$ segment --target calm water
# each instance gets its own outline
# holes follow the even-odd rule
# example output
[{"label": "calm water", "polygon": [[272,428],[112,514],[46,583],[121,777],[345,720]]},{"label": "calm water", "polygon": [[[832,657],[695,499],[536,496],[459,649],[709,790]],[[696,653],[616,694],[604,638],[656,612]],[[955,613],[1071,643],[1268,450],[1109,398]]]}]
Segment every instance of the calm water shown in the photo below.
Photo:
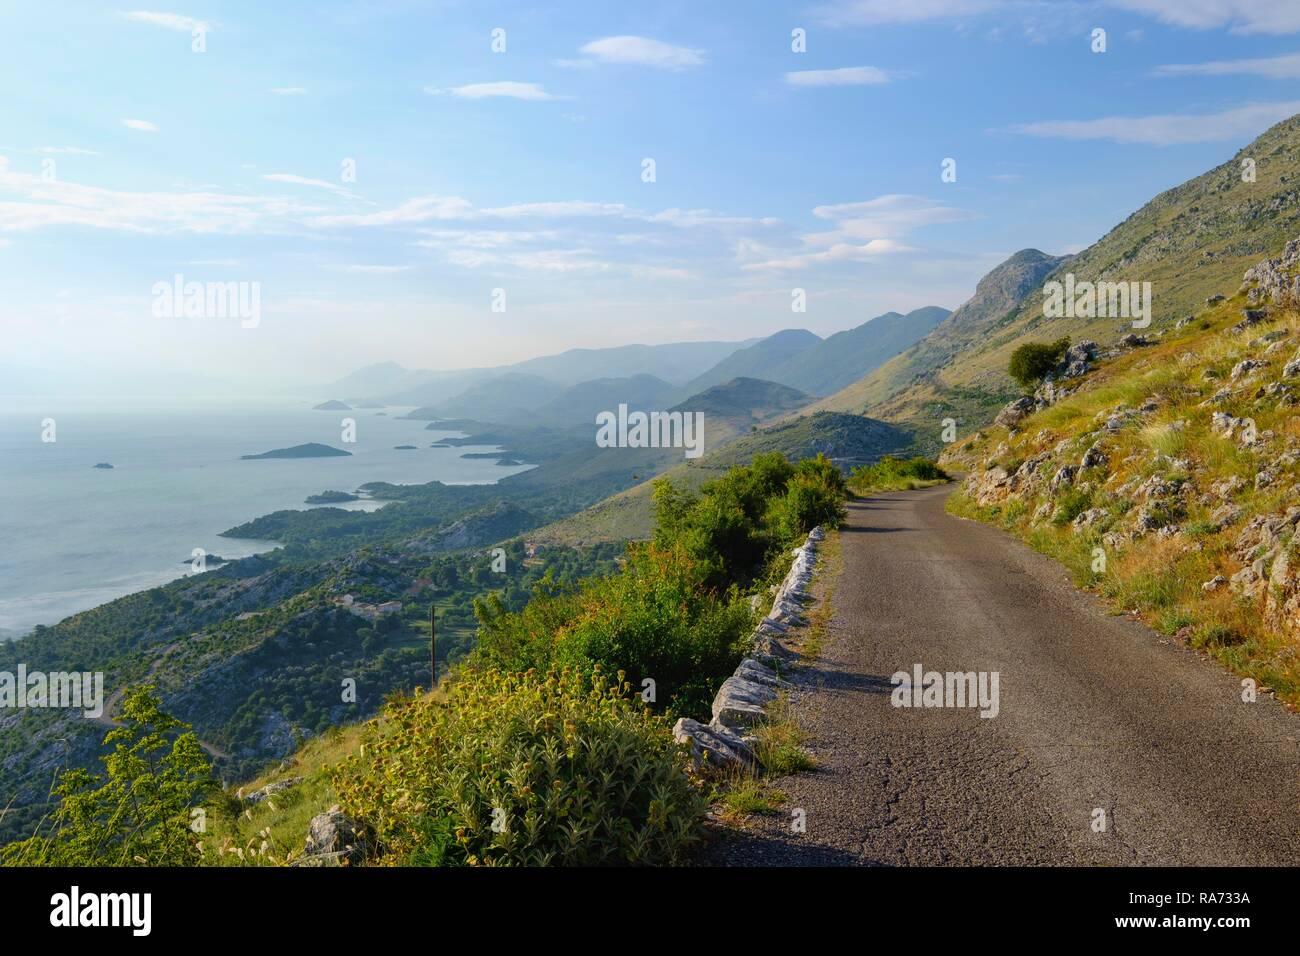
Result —
[{"label": "calm water", "polygon": [[[132,592],[185,575],[193,548],[232,559],[271,549],[275,542],[225,539],[218,532],[275,510],[306,507],[304,497],[326,489],[352,491],[365,482],[422,483],[436,479],[451,484],[489,483],[526,469],[459,457],[493,448],[430,448],[429,444],[454,433],[427,431],[422,422],[397,419],[407,408],[319,411],[294,400],[252,400],[222,407],[113,401],[26,399],[0,396],[0,640]],[[352,458],[241,461],[238,456],[315,441],[352,452]],[[341,419],[347,415],[357,420],[356,444],[341,442]],[[42,420],[55,419],[56,442],[41,442]],[[373,509],[378,503],[362,501],[344,507]],[[94,469],[96,462],[111,462],[113,470]],[[395,450],[400,443],[418,446],[413,450]]]}]

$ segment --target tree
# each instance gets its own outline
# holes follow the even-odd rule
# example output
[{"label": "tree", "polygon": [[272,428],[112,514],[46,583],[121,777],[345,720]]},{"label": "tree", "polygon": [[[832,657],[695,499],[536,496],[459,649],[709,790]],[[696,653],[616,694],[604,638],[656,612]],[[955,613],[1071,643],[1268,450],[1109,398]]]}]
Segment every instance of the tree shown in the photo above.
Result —
[{"label": "tree", "polygon": [[62,801],[51,817],[52,832],[10,845],[0,852],[0,861],[7,865],[109,866],[171,866],[198,865],[199,851],[192,829],[192,813],[216,787],[209,762],[195,734],[185,724],[164,712],[154,687],[146,684],[125,694],[120,723],[107,733],[103,742],[115,749],[101,758],[107,772],[102,777],[80,767],[65,771],[51,794]]},{"label": "tree", "polygon": [[1053,343],[1028,342],[1018,347],[1012,354],[1009,361],[1008,372],[1011,377],[1024,388],[1031,389],[1044,379],[1058,364],[1071,344],[1069,338],[1062,338]]}]

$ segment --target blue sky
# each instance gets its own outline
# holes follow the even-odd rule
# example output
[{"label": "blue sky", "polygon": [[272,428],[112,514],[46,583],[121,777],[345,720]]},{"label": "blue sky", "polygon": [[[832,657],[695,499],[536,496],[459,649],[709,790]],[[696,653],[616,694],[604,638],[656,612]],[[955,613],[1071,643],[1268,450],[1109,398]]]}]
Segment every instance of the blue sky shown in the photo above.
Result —
[{"label": "blue sky", "polygon": [[[1300,111],[1300,2],[1251,0],[829,0],[825,2],[609,3],[372,2],[242,3],[202,0],[149,8],[53,0],[0,14],[0,310],[7,362],[163,379],[162,373],[245,382],[320,382],[375,360],[438,368],[499,364],[575,346],[751,337],[798,325],[826,335],[888,310],[961,303],[988,268],[1027,245],[1055,253],[1085,248],[1153,195],[1223,161],[1278,119]],[[259,283],[262,310],[256,328],[223,318],[160,319],[152,313],[152,286],[179,273],[191,281]],[[791,289],[807,289],[807,313],[791,314]],[[956,182],[940,181],[943,159],[956,159]],[[1106,52],[1092,52],[1094,28],[1106,30]],[[505,312],[492,312],[492,289],[505,289]],[[791,50],[794,29],[806,31],[806,53]],[[654,159],[655,182],[643,182],[644,159]],[[504,31],[504,53],[492,50],[496,28]]]}]

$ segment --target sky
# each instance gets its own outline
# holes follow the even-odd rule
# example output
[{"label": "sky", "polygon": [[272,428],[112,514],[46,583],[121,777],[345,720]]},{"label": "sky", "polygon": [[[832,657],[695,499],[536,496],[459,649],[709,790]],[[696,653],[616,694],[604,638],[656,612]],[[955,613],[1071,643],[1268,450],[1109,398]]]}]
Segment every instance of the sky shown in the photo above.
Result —
[{"label": "sky", "polygon": [[[164,8],[52,0],[0,12],[0,371],[13,365],[154,383],[305,384],[330,380],[372,362],[393,360],[413,369],[491,366],[575,347],[748,338],[798,326],[826,335],[890,310],[959,305],[991,267],[1026,246],[1056,254],[1082,250],[1156,194],[1224,161],[1270,125],[1300,111],[1300,3],[1295,0],[852,0],[616,3],[419,0],[284,3],[157,0]],[[183,283],[236,283],[251,310],[240,315],[166,315],[175,276]],[[793,312],[794,290],[803,289],[807,311]]]}]

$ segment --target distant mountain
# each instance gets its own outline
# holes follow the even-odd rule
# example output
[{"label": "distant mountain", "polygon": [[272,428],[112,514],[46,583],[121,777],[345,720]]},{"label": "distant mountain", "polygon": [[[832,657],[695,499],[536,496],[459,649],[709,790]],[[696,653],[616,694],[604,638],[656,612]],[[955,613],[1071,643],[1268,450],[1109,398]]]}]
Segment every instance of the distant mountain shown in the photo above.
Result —
[{"label": "distant mountain", "polygon": [[318,394],[338,395],[358,406],[377,401],[387,404],[429,406],[448,401],[470,388],[513,372],[545,378],[563,387],[603,378],[629,378],[646,374],[680,387],[733,352],[754,343],[754,338],[739,342],[687,342],[658,345],[632,345],[595,349],[578,348],[505,366],[446,371],[411,370],[391,361],[367,366],[317,389]]},{"label": "distant mountain", "polygon": [[629,377],[615,378],[602,378],[580,383],[567,389],[557,397],[534,411],[533,417],[540,422],[557,426],[594,424],[596,415],[603,411],[615,411],[620,403],[627,404],[630,410],[650,411],[665,410],[680,398],[682,389],[652,375],[644,374]]},{"label": "distant mountain", "polygon": [[920,340],[951,314],[946,308],[927,306],[902,314],[892,311],[879,316],[855,328],[834,334],[796,356],[781,371],[779,381],[815,395],[828,395],[852,383]]},{"label": "distant mountain", "polygon": [[738,350],[686,384],[685,388],[689,394],[696,394],[710,387],[742,377],[788,384],[781,377],[781,370],[803,352],[821,343],[820,337],[805,329],[786,329],[769,336],[746,348]]},{"label": "distant mountain", "polygon": [[890,312],[872,319],[855,328],[832,335],[824,340],[805,330],[785,330],[730,356],[689,384],[687,388],[696,391],[738,376],[753,377],[783,384],[817,396],[829,395],[852,383],[922,338],[949,315],[947,309],[929,305],[904,314]]},{"label": "distant mountain", "polygon": [[1026,295],[1039,291],[1046,276],[1071,257],[1052,256],[1035,249],[1026,249],[1016,253],[987,273],[978,283],[974,295],[914,345],[817,404],[818,409],[862,412],[885,401],[893,394],[915,383],[922,383],[965,349],[986,339]]},{"label": "distant mountain", "polygon": [[724,342],[716,341],[671,343],[653,346],[637,344],[617,347],[594,349],[575,348],[555,355],[526,360],[509,367],[513,371],[539,375],[569,386],[603,377],[628,378],[640,375],[654,376],[678,387],[685,384],[737,350],[752,344],[754,339],[741,342]]},{"label": "distant mountain", "polygon": [[[1220,165],[1153,198],[1091,246],[1074,257],[1052,257],[1031,249],[1018,253],[981,280],[975,297],[912,349],[816,406],[830,410],[858,412],[913,426],[923,448],[937,449],[942,418],[953,417],[962,431],[987,423],[1016,389],[1006,372],[1009,356],[1021,343],[1070,337],[1075,341],[1091,339],[1105,345],[1133,330],[1132,316],[1049,317],[1044,314],[1044,284],[1072,274],[1079,282],[1150,282],[1152,295],[1150,335],[1204,309],[1210,295],[1235,293],[1246,270],[1300,234],[1300,118],[1299,114],[1273,126]],[[1254,160],[1254,181],[1243,181],[1242,170],[1245,159]]]},{"label": "distant mountain", "polygon": [[472,385],[454,397],[433,406],[436,417],[449,419],[466,418],[490,422],[511,423],[529,420],[536,409],[558,398],[564,391],[563,387],[541,376],[511,372]]},{"label": "distant mountain", "polygon": [[778,383],[745,377],[740,377],[719,385],[713,386],[681,402],[674,410],[702,412],[706,418],[717,418],[736,420],[745,425],[761,423],[809,404],[813,400],[812,396]]},{"label": "distant mountain", "polygon": [[351,407],[345,403],[337,400],[328,400],[312,407],[315,410],[351,410]]}]

